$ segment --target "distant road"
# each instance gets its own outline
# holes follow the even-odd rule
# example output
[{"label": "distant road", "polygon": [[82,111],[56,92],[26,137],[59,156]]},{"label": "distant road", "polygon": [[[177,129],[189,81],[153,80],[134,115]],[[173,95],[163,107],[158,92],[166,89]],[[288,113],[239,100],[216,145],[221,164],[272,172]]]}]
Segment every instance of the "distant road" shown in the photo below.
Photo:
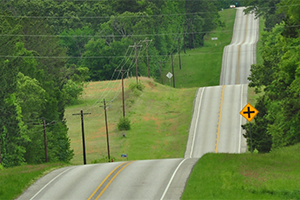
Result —
[{"label": "distant road", "polygon": [[184,189],[186,181],[194,165],[201,156],[209,152],[217,152],[240,153],[246,151],[246,144],[242,134],[241,125],[246,121],[238,114],[242,108],[247,102],[248,81],[247,80],[251,64],[255,63],[256,54],[256,50],[255,46],[258,39],[258,20],[254,20],[254,15],[243,16],[242,8],[238,8],[236,18],[233,37],[231,44],[224,49],[222,72],[220,78],[220,86],[200,88],[197,92],[194,104],[194,111],[190,129],[189,137],[185,154],[185,158],[173,159],[150,160],[127,162],[119,162],[68,167],[56,170],[52,172],[40,179],[29,188],[19,199],[22,200],[45,199],[139,199],[151,199],[155,200],[164,199],[180,199],[182,193]]},{"label": "distant road", "polygon": [[250,74],[250,69],[251,65],[256,63],[256,44],[259,38],[259,20],[255,18],[254,14],[249,14],[245,16],[243,12],[243,8],[237,8],[237,10],[234,28],[232,40],[231,44],[224,48],[222,65],[222,69],[220,79],[220,85],[248,84],[247,78]]}]

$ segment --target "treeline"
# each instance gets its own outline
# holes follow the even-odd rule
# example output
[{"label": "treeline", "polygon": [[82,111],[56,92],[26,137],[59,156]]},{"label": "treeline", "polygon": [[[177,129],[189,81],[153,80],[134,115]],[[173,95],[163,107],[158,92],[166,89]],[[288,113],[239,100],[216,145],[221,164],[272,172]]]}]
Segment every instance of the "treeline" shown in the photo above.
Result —
[{"label": "treeline", "polygon": [[[293,145],[300,142],[300,49],[300,33],[299,29],[300,21],[300,0],[260,0],[248,0],[247,5],[250,5],[248,11],[254,11],[257,15],[266,18],[266,31],[261,39],[262,41],[262,50],[263,64],[258,64],[252,65],[251,70],[250,82],[249,86],[255,88],[256,92],[261,94],[255,106],[260,111],[251,126],[253,141],[253,146],[260,152],[268,152],[275,148],[279,148],[285,146]],[[250,145],[250,139],[249,124],[242,127],[247,130],[246,137]]]},{"label": "treeline", "polygon": [[[160,77],[158,62],[178,49],[178,40],[181,47],[192,48],[202,46],[204,42],[204,35],[218,26],[224,25],[219,18],[218,12],[224,5],[227,7],[234,2],[225,0],[215,1],[199,0],[195,1],[173,0],[132,0],[73,1],[49,0],[1,0],[0,5],[0,68],[1,72],[0,87],[0,163],[6,167],[20,165],[24,163],[41,163],[45,161],[44,150],[43,125],[43,118],[46,122],[49,161],[62,161],[67,162],[72,159],[73,152],[70,148],[70,142],[64,115],[65,107],[74,102],[81,93],[84,81],[95,80],[109,80],[117,66],[123,62],[125,54],[129,61],[134,57],[134,49],[128,46],[135,44],[144,46],[138,50],[139,57],[138,66],[139,75],[147,76],[147,60],[145,48],[148,48],[149,55],[150,77]],[[122,64],[123,68],[131,71],[131,61]]]}]

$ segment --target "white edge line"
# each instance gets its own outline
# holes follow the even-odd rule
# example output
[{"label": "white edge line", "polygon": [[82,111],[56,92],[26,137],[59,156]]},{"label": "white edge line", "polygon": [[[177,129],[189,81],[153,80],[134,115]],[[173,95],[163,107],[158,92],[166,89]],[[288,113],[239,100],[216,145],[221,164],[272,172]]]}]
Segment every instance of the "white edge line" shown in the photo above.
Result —
[{"label": "white edge line", "polygon": [[195,127],[194,130],[193,138],[192,143],[190,154],[190,157],[188,158],[192,158],[192,154],[193,152],[195,139],[196,131],[198,124],[199,117],[200,113],[200,109],[202,101],[203,94],[205,89],[205,87],[203,87],[200,97],[200,100],[198,110],[196,121]]},{"label": "white edge line", "polygon": [[187,160],[187,158],[186,158],[182,160],[175,170],[166,188],[161,198],[159,199],[162,200],[163,200],[172,182],[178,170],[185,160]]},{"label": "white edge line", "polygon": [[43,190],[51,183],[60,176],[72,168],[68,168],[70,169],[67,169],[59,174],[50,181],[42,188],[29,200],[32,200]]},{"label": "white edge line", "polygon": [[[242,120],[242,116],[240,116],[240,123],[239,130],[240,128],[239,135],[239,144],[238,153],[241,153],[241,137],[242,129],[241,131]],[[242,110],[243,102],[243,96],[244,88],[244,84],[242,84],[241,91],[241,99],[240,110]]]}]

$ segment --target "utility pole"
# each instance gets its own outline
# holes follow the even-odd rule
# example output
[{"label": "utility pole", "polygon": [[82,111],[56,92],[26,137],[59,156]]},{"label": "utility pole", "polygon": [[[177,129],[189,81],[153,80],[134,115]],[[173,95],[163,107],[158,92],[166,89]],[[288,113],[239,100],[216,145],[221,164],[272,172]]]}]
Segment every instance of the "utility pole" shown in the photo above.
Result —
[{"label": "utility pole", "polygon": [[45,159],[47,163],[48,161],[48,156],[47,143],[46,128],[46,123],[44,118],[43,117],[43,122],[44,136],[44,141],[45,155]]},{"label": "utility pole", "polygon": [[135,58],[136,72],[136,81],[138,85],[138,75],[137,60],[137,47],[142,47],[142,45],[137,45],[135,42],[134,45],[128,46],[131,47],[135,48]]},{"label": "utility pole", "polygon": [[[186,32],[184,24],[186,22],[183,22],[183,42],[184,52],[186,55],[186,49],[185,42],[185,38]],[[188,28],[188,25],[187,26]]]},{"label": "utility pole", "polygon": [[90,114],[92,113],[83,113],[83,110],[81,110],[79,114],[77,113],[72,115],[81,115],[81,120],[82,134],[82,138],[83,152],[83,156],[84,166],[86,163],[86,156],[85,143],[84,128],[84,115]]},{"label": "utility pole", "polygon": [[148,42],[152,42],[152,40],[147,40],[147,38],[142,42],[146,42],[146,46],[147,60],[147,66],[148,74],[148,78],[150,78],[149,69],[149,64],[148,51]]},{"label": "utility pole", "polygon": [[173,53],[171,53],[172,66],[173,80],[173,86],[175,89],[175,75],[174,71],[173,58]]},{"label": "utility pole", "polygon": [[107,140],[107,144],[108,158],[109,163],[110,161],[110,155],[109,140],[108,130],[107,117],[106,106],[105,99],[103,99],[104,103],[104,107],[105,117],[106,133]]},{"label": "utility pole", "polygon": [[121,79],[122,77],[122,98],[123,112],[123,119],[125,116],[125,107],[124,92],[124,83],[123,82],[124,72],[128,71],[126,70],[120,69],[122,70],[118,70],[121,72],[122,76]]},{"label": "utility pole", "polygon": [[46,126],[52,124],[56,123],[55,122],[55,121],[50,122],[52,123],[47,123],[46,125],[46,122],[44,118],[42,118],[43,122],[44,123],[33,123],[33,125],[43,125],[44,137],[44,141],[45,157],[45,162],[48,162],[48,154],[47,141]]},{"label": "utility pole", "polygon": [[179,67],[181,71],[181,63],[180,50],[180,36],[178,39],[178,47],[179,61]]},{"label": "utility pole", "polygon": [[159,61],[160,67],[160,73],[161,83],[163,84],[162,71],[162,63],[167,61],[160,61],[162,60]]},{"label": "utility pole", "polygon": [[193,19],[191,19],[191,27],[192,31],[193,45],[195,50],[195,39],[193,29],[193,21],[192,23]]}]

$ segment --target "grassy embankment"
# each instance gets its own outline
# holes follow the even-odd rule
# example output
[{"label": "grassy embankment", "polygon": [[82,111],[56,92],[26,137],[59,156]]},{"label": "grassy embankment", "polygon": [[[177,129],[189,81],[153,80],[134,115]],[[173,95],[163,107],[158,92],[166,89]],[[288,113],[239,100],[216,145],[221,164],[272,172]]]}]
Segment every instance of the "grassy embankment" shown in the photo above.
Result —
[{"label": "grassy embankment", "polygon": [[[146,87],[142,93],[132,91],[128,88],[129,84],[135,82],[134,78],[125,80],[126,100],[126,114],[130,119],[132,123],[132,130],[125,132],[118,131],[116,127],[119,119],[122,115],[121,88],[121,81],[105,82],[94,82],[88,84],[81,99],[81,104],[67,108],[65,114],[71,140],[71,146],[76,153],[71,163],[80,164],[83,162],[82,151],[80,117],[71,115],[74,113],[79,113],[80,109],[91,114],[84,117],[85,121],[85,131],[87,151],[87,163],[107,156],[106,139],[104,117],[104,110],[100,107],[101,103],[95,103],[97,99],[101,100],[107,92],[106,101],[114,100],[108,110],[109,135],[111,156],[118,160],[122,160],[121,154],[127,154],[130,160],[150,159],[173,158],[183,157],[185,149],[193,108],[193,102],[197,88],[202,86],[213,85],[218,85],[222,59],[222,54],[224,46],[229,44],[231,40],[233,27],[235,16],[235,10],[225,10],[220,13],[221,17],[226,23],[226,28],[220,28],[206,37],[207,39],[205,47],[192,50],[187,50],[186,56],[182,56],[182,70],[178,70],[178,62],[175,64],[176,84],[186,88],[176,89],[169,87],[168,80],[165,86],[146,78],[141,78],[141,81]],[[218,37],[217,46],[215,41],[210,40],[211,37]],[[127,137],[122,137],[124,132]],[[166,74],[168,69],[165,69]]]},{"label": "grassy embankment", "polygon": [[60,163],[50,163],[52,164],[30,165],[21,166],[10,168],[6,168],[2,170],[0,168],[0,198],[1,200],[14,199],[18,197],[24,190],[26,188],[30,186],[35,181],[39,178],[46,174],[55,169],[60,168],[67,165]]},{"label": "grassy embankment", "polygon": [[299,163],[300,151],[300,144],[294,146],[276,150],[268,154],[207,154],[203,156],[195,166],[187,184],[186,188],[181,199],[183,200],[188,199],[275,199],[300,199],[300,167]]}]

